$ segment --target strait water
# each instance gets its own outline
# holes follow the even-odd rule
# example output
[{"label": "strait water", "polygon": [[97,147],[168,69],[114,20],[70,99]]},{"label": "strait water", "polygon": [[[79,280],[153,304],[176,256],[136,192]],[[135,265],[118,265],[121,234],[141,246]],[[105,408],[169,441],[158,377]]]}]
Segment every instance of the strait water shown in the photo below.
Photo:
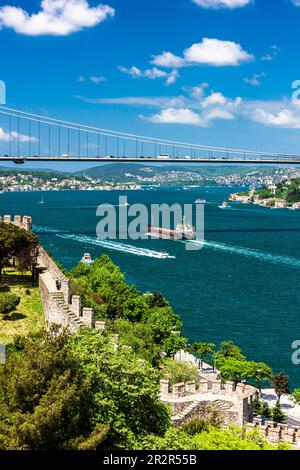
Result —
[{"label": "strait water", "polygon": [[[243,350],[249,359],[266,362],[276,371],[284,371],[290,375],[292,386],[300,385],[300,366],[294,366],[291,361],[291,343],[300,337],[300,211],[273,210],[251,206],[233,205],[231,209],[221,210],[218,206],[234,188],[205,188],[189,190],[175,190],[170,188],[155,191],[107,192],[48,192],[44,194],[45,204],[40,206],[41,193],[7,193],[0,195],[0,214],[11,214],[32,215],[35,230],[46,249],[50,250],[63,265],[70,268],[79,261],[84,252],[90,252],[94,258],[106,252],[126,275],[128,282],[136,284],[143,292],[157,290],[166,296],[184,323],[184,333],[189,339],[219,343],[223,340],[234,340]],[[118,204],[119,195],[128,195],[128,203],[192,203],[200,197],[210,202],[205,205],[205,244],[201,251],[185,251],[185,243],[171,240],[103,241],[97,239],[95,231],[97,222],[96,207],[102,203]],[[159,257],[161,252],[169,254],[163,259]]]}]

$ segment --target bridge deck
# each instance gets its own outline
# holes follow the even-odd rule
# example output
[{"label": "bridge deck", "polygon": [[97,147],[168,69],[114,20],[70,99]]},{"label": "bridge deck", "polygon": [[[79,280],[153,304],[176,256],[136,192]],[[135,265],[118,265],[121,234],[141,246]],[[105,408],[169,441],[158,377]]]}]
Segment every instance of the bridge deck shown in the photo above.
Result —
[{"label": "bridge deck", "polygon": [[30,156],[26,157],[12,156],[10,157],[0,156],[0,162],[13,162],[17,164],[22,164],[26,162],[48,162],[52,161],[59,162],[83,162],[114,163],[156,163],[165,164],[172,163],[189,165],[190,164],[216,164],[220,163],[241,164],[285,164],[300,165],[300,158],[284,158],[280,157],[276,158],[261,158],[257,159],[253,158],[194,158],[187,159],[183,158],[175,158],[161,159],[153,157],[115,157],[111,158],[103,157],[75,157],[77,156],[59,157],[55,156],[51,157],[36,157]]}]

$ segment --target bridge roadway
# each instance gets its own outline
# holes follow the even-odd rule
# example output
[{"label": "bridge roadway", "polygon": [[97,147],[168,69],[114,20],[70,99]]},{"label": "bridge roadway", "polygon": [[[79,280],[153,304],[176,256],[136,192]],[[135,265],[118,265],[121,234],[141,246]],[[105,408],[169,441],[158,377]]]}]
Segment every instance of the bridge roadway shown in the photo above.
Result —
[{"label": "bridge roadway", "polygon": [[13,162],[16,164],[23,164],[27,162],[76,162],[119,163],[158,163],[163,164],[172,163],[189,165],[187,164],[214,164],[223,163],[236,164],[254,164],[258,165],[265,164],[285,164],[300,165],[300,155],[296,157],[285,157],[281,155],[277,157],[265,157],[257,158],[243,157],[239,158],[229,157],[199,158],[174,158],[162,159],[155,157],[106,157],[62,156],[14,156],[0,156],[0,162]]}]

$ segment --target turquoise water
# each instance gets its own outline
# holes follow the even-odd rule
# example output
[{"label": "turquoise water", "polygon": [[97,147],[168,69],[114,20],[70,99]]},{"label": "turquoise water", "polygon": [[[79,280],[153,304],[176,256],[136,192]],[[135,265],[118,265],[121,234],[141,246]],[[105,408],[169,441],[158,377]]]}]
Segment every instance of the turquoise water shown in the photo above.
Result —
[{"label": "turquoise water", "polygon": [[[205,206],[205,244],[201,251],[185,251],[185,243],[168,240],[110,241],[97,240],[95,230],[97,222],[96,207],[102,203],[118,204],[118,197],[125,192],[53,192],[44,194],[45,205],[38,205],[41,193],[7,193],[0,196],[0,213],[32,215],[35,229],[43,245],[49,250],[68,268],[74,265],[81,257],[84,252],[90,252],[93,258],[106,252],[126,275],[128,281],[134,283],[143,291],[159,290],[167,297],[184,322],[184,333],[189,339],[214,342],[230,339],[239,344],[250,359],[266,361],[275,371],[285,371],[290,375],[292,386],[300,385],[300,368],[291,364],[291,343],[300,337],[300,243],[300,211],[273,210],[251,206],[234,205],[231,209],[221,210],[217,207],[233,189],[227,188],[200,188],[186,191],[182,190],[166,189],[154,191],[135,191],[127,193],[129,203],[192,203],[198,198],[204,198],[210,203]],[[161,252],[168,253],[164,259],[159,257]]]}]

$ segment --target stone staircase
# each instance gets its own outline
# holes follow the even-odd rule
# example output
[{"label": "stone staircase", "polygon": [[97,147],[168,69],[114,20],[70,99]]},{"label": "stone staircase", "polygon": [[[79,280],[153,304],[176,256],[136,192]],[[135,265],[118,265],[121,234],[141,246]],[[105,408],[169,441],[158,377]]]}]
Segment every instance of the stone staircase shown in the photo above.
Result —
[{"label": "stone staircase", "polygon": [[61,312],[62,312],[63,316],[68,317],[71,323],[73,323],[75,328],[77,328],[84,325],[83,321],[73,312],[69,305],[65,302],[64,297],[62,292],[54,292],[56,293],[51,293],[51,297],[54,303]]},{"label": "stone staircase", "polygon": [[180,424],[187,420],[187,419],[193,415],[199,405],[200,405],[201,401],[196,399],[197,400],[192,401],[189,405],[180,412],[172,417],[172,423],[176,425],[176,424]]},{"label": "stone staircase", "polygon": [[[185,408],[177,414],[172,417],[172,423],[176,425],[180,424],[186,421],[191,417],[193,416],[200,404],[200,403],[204,403],[202,399],[196,399],[193,401]],[[212,402],[211,402],[214,407],[219,411],[220,411],[221,416],[228,416],[228,412],[231,408],[233,406],[229,403],[224,402],[220,400],[216,400]]]}]

